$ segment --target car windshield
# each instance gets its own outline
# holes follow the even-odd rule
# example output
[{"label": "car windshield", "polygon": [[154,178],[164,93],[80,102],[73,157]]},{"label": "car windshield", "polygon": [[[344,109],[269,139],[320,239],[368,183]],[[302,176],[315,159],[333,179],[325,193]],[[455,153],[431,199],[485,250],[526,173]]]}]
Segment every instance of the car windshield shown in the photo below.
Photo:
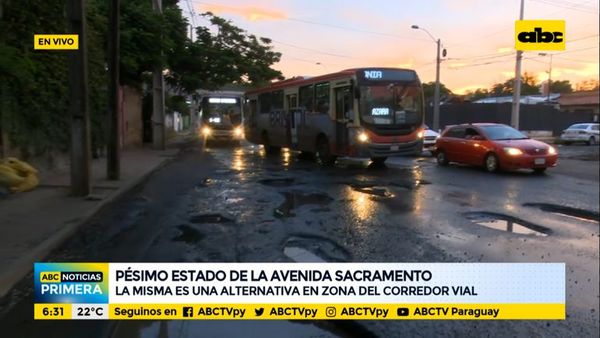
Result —
[{"label": "car windshield", "polygon": [[488,139],[495,140],[505,140],[524,139],[529,138],[523,134],[519,131],[511,127],[503,125],[492,125],[490,126],[480,126],[480,129],[482,129],[486,135]]},{"label": "car windshield", "polygon": [[587,126],[589,125],[583,124],[576,124],[578,125],[573,125],[568,128],[569,129],[587,129]]}]

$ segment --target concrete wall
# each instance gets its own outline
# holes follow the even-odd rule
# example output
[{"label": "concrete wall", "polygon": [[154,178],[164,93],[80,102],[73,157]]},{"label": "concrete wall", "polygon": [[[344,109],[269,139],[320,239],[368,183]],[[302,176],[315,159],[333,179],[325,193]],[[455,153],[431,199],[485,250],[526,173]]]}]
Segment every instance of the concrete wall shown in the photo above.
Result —
[{"label": "concrete wall", "polygon": [[143,122],[142,121],[142,96],[140,91],[134,88],[127,86],[121,86],[122,97],[121,100],[122,120],[121,130],[122,132],[122,145],[124,148],[140,146],[142,145]]}]

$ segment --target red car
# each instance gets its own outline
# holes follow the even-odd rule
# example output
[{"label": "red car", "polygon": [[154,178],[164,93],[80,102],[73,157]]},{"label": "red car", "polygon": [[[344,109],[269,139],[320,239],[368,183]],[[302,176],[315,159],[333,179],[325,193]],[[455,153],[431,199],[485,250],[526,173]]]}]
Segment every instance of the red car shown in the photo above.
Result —
[{"label": "red car", "polygon": [[487,171],[492,172],[499,170],[532,169],[537,173],[543,173],[547,168],[556,166],[558,155],[555,148],[543,142],[531,139],[512,127],[503,124],[483,123],[450,126],[445,129],[440,138],[437,139],[435,152],[438,164],[446,165],[450,162],[455,162],[473,165],[484,166]]}]

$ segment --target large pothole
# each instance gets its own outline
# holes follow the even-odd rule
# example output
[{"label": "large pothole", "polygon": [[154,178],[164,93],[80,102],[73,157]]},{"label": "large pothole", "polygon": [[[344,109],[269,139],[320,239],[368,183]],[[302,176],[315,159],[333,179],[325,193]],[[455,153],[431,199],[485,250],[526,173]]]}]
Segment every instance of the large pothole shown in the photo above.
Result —
[{"label": "large pothole", "polygon": [[529,222],[513,216],[498,213],[488,212],[469,212],[462,214],[468,219],[475,224],[495,230],[507,232],[524,235],[547,236],[552,234],[552,230],[546,227]]}]

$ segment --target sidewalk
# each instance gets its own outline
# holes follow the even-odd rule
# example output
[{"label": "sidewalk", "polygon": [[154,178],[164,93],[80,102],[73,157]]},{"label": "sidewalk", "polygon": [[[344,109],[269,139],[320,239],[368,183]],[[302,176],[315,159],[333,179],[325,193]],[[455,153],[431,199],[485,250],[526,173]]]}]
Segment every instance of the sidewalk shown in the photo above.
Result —
[{"label": "sidewalk", "polygon": [[[6,295],[9,290],[33,268],[33,263],[40,260],[76,231],[88,219],[106,205],[141,182],[155,170],[176,156],[179,151],[173,143],[166,151],[158,151],[147,148],[123,151],[121,159],[121,178],[118,182],[106,180],[106,158],[92,160],[92,194],[87,198],[69,196],[69,187],[70,175],[68,171],[41,177],[40,186],[33,191],[11,195],[0,199],[0,297]],[[184,139],[177,137],[177,143],[183,143]]]}]

